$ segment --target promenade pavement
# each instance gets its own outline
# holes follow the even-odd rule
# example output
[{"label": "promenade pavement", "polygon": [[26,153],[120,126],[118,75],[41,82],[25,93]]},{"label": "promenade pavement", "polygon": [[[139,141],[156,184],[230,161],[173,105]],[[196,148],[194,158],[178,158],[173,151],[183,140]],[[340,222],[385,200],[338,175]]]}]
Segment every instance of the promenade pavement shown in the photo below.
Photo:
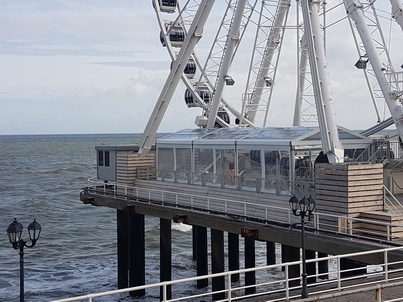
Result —
[{"label": "promenade pavement", "polygon": [[385,284],[375,285],[369,288],[365,288],[352,290],[344,290],[341,292],[330,293],[321,295],[312,295],[306,299],[300,299],[296,301],[311,302],[357,302],[386,301],[403,301],[403,282],[398,283],[389,283]]}]

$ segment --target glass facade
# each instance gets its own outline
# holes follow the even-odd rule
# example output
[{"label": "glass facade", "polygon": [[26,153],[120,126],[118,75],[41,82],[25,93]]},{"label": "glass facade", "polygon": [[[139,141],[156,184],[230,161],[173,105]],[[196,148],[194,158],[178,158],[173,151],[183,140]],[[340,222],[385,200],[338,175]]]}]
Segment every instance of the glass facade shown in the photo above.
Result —
[{"label": "glass facade", "polygon": [[[251,190],[259,192],[268,192],[280,194],[286,192],[294,192],[298,189],[300,194],[307,194],[313,180],[313,171],[315,161],[322,149],[318,129],[302,127],[288,127],[284,128],[225,128],[208,130],[204,129],[184,130],[169,135],[157,141],[157,161],[158,177],[163,180],[243,190]],[[343,145],[355,148],[367,148],[370,143],[369,139],[353,132],[342,130]]]}]

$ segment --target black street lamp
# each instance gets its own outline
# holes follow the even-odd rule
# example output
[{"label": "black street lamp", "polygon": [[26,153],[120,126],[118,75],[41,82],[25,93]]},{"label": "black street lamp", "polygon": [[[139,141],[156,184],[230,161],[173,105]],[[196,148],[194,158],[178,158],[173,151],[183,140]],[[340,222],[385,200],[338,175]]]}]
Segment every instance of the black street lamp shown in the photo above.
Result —
[{"label": "black street lamp", "polygon": [[301,230],[302,244],[301,242],[302,248],[302,289],[301,298],[308,298],[307,283],[306,263],[305,246],[305,231],[304,220],[306,216],[310,221],[310,216],[315,209],[315,200],[311,196],[307,198],[303,197],[299,202],[295,195],[289,199],[290,208],[295,216],[301,216]]},{"label": "black street lamp", "polygon": [[40,224],[35,220],[27,227],[31,244],[32,245],[28,245],[27,242],[21,239],[23,227],[21,223],[19,223],[16,219],[8,226],[7,231],[10,243],[11,243],[14,249],[19,249],[20,261],[20,302],[24,302],[24,258],[23,260],[24,252],[24,247],[30,248],[34,246],[39,238],[41,230]]}]

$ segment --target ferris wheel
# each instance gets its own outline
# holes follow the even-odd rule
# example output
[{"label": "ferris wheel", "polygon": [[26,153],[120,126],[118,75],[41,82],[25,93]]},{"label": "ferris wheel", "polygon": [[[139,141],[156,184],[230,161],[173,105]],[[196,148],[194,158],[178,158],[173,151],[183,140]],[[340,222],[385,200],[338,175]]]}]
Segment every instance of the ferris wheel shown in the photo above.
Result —
[{"label": "ferris wheel", "polygon": [[[193,50],[184,70],[182,80],[186,87],[184,97],[187,107],[201,107],[201,115],[196,117],[196,125],[202,127],[230,127],[231,123],[237,125],[255,126],[258,112],[263,112],[266,116],[266,121],[271,90],[274,79],[279,56],[280,42],[284,32],[286,18],[290,5],[291,0],[273,1],[228,1],[221,7],[224,10],[211,46],[206,56],[202,60],[196,50]],[[183,5],[178,1],[166,1],[156,0],[153,4],[161,31],[160,37],[162,45],[166,48],[173,62],[177,60],[179,49],[183,47],[191,25],[195,21],[197,10],[203,1],[197,0],[183,1]],[[235,84],[235,80],[230,74],[230,69],[238,50],[245,35],[254,36],[253,47],[249,47],[252,54],[246,86],[242,95],[241,105],[236,105],[227,100],[224,94],[225,86],[231,86]],[[261,125],[266,125],[265,120]]]},{"label": "ferris wheel", "polygon": [[[388,54],[387,43],[383,37],[375,7],[375,1],[351,0],[330,1],[335,6],[328,8],[325,1],[300,0],[294,3],[290,0],[227,0],[219,3],[219,14],[214,14],[216,24],[214,35],[209,27],[209,32],[204,32],[208,26],[207,21],[212,12],[214,0],[152,0],[160,30],[161,45],[166,49],[172,61],[170,74],[145,130],[140,152],[151,147],[151,143],[179,81],[185,85],[184,104],[190,108],[200,108],[199,113],[195,117],[196,126],[205,128],[226,127],[265,127],[269,118],[269,110],[279,68],[279,60],[286,30],[297,30],[298,58],[298,81],[295,104],[293,126],[299,126],[313,122],[320,125],[325,152],[336,153],[343,148],[338,140],[327,77],[324,45],[325,41],[326,13],[336,7],[344,4],[356,44],[360,62],[369,64],[369,68],[363,68],[378,119],[376,127],[366,134],[370,134],[395,122],[398,127],[399,134],[403,137],[403,123],[398,123],[403,117],[402,95],[403,87],[403,76],[394,70]],[[237,64],[237,57],[243,57],[246,50],[248,58],[246,63],[247,75],[244,79],[239,80],[231,75],[231,67]],[[402,4],[397,0],[390,0],[393,18],[403,28]],[[379,114],[376,98],[385,98],[392,117],[382,120]],[[225,95],[226,87],[242,85],[240,96],[236,100]],[[290,7],[295,4],[297,8],[297,20],[294,26],[287,25]],[[198,43],[202,36],[210,36],[211,40],[208,44]],[[380,63],[380,56],[387,57]],[[242,48],[245,43],[249,48]]]}]

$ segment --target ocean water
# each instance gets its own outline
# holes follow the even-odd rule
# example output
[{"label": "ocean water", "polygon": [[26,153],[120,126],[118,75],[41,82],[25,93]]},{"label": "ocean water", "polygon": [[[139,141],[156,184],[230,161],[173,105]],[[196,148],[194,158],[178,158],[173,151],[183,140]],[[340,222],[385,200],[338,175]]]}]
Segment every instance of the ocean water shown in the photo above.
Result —
[{"label": "ocean water", "polygon": [[[116,246],[116,211],[108,208],[83,205],[79,198],[80,189],[86,186],[88,178],[96,177],[96,159],[95,146],[103,144],[108,145],[131,144],[138,142],[141,134],[106,134],[104,135],[38,135],[0,136],[0,229],[3,234],[0,238],[0,301],[19,301],[19,252],[13,249],[8,240],[6,229],[15,218],[24,225],[23,239],[28,240],[27,226],[35,219],[42,225],[42,234],[34,248],[25,248],[25,297],[27,302],[40,302],[117,289]],[[192,261],[191,226],[173,225],[172,244],[172,275],[174,279],[192,277],[196,275],[194,262]],[[159,219],[146,217],[146,274],[147,283],[159,282]],[[125,294],[95,300],[100,301],[158,301],[159,290],[149,291],[143,299],[134,299]],[[264,264],[264,249],[257,247],[257,264]],[[195,287],[178,289],[193,292]]]},{"label": "ocean water", "polygon": [[[116,211],[108,208],[96,207],[82,204],[79,198],[80,189],[85,186],[88,178],[96,176],[95,146],[102,144],[110,145],[135,143],[140,139],[140,134],[126,135],[54,135],[0,136],[0,228],[3,234],[0,238],[0,301],[19,301],[19,252],[13,249],[8,240],[6,229],[15,218],[24,225],[23,239],[28,240],[27,226],[35,217],[42,227],[42,234],[34,248],[25,248],[25,292],[26,301],[48,301],[96,292],[116,289]],[[158,220],[147,217],[147,250],[149,281],[158,282]],[[191,250],[182,244],[190,240],[176,240],[174,248],[179,250],[174,253],[175,257],[191,255]],[[174,238],[190,236],[188,228],[176,228]],[[192,264],[191,257],[189,261],[180,260],[181,265],[177,268],[179,275],[182,268]]]}]

